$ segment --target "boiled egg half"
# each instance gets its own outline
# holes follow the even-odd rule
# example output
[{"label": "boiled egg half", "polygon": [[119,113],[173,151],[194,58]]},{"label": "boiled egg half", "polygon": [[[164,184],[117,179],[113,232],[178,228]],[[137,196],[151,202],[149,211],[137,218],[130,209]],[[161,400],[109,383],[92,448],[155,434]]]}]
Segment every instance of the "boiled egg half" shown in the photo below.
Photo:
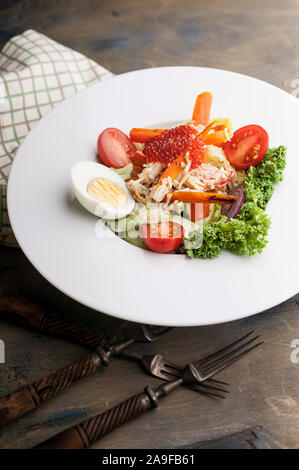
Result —
[{"label": "boiled egg half", "polygon": [[128,214],[133,211],[135,204],[134,200],[127,188],[124,180],[113,170],[99,163],[88,161],[80,161],[73,166],[71,170],[71,181],[73,190],[76,197],[83,207],[96,216],[106,219],[116,219],[124,217]]}]

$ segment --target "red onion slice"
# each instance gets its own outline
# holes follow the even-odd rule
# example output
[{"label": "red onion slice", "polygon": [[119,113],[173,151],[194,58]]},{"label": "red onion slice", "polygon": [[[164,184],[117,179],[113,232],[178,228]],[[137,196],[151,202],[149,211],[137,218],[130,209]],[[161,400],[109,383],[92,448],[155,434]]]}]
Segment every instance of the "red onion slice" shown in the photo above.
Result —
[{"label": "red onion slice", "polygon": [[243,184],[241,184],[236,187],[231,190],[230,190],[228,194],[232,195],[237,196],[238,199],[232,204],[230,205],[222,205],[221,211],[221,215],[223,215],[227,217],[227,221],[229,221],[237,217],[244,203],[245,199],[245,190]]}]

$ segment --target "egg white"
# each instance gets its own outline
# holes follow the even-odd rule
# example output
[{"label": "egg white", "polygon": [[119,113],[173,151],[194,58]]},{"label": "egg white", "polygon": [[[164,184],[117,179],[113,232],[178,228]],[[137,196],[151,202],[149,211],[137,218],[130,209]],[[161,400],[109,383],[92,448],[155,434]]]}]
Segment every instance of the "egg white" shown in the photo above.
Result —
[{"label": "egg white", "polygon": [[[94,215],[106,219],[116,219],[124,217],[134,210],[135,205],[135,201],[127,188],[125,181],[115,172],[111,169],[99,163],[90,161],[80,161],[73,166],[71,170],[71,182],[74,193],[77,199],[83,207]],[[126,195],[126,204],[121,207],[113,207],[112,205],[98,201],[87,193],[87,185],[96,178],[105,178],[119,185]]]}]

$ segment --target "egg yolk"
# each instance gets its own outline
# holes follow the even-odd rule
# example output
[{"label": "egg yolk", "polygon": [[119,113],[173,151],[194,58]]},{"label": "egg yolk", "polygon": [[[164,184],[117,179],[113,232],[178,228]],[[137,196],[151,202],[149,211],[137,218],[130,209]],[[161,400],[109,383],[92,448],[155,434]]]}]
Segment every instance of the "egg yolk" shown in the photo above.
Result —
[{"label": "egg yolk", "polygon": [[90,182],[87,187],[87,191],[89,195],[95,199],[100,202],[109,204],[115,207],[120,207],[126,205],[126,194],[119,185],[107,179],[103,178],[96,178]]}]

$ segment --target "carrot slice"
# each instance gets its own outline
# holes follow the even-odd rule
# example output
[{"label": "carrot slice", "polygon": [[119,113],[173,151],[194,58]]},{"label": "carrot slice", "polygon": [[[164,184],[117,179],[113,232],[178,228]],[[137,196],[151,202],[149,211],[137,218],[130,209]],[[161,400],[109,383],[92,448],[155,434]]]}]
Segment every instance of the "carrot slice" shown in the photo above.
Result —
[{"label": "carrot slice", "polygon": [[212,121],[211,121],[209,125],[200,133],[200,137],[206,142],[208,138],[218,132],[222,131],[226,131],[229,138],[232,132],[232,124],[230,119],[228,118],[218,118]]},{"label": "carrot slice", "polygon": [[224,129],[208,134],[207,137],[205,139],[205,144],[208,145],[217,145],[217,144],[226,142],[229,138],[229,135],[226,129]]},{"label": "carrot slice", "polygon": [[186,163],[185,157],[185,153],[182,154],[178,156],[166,169],[162,174],[159,179],[158,184],[162,184],[163,181],[166,177],[166,180],[169,176],[173,182],[183,169],[182,163]]},{"label": "carrot slice", "polygon": [[210,111],[212,103],[212,94],[209,92],[204,92],[197,96],[193,111],[192,119],[197,125],[200,124],[206,126],[208,125],[210,118]]},{"label": "carrot slice", "polygon": [[171,196],[170,202],[176,201],[181,201],[187,203],[209,203],[226,204],[230,204],[234,203],[237,199],[237,197],[231,195],[219,193],[206,192],[190,191],[174,191]]},{"label": "carrot slice", "polygon": [[154,129],[136,128],[132,128],[130,132],[130,137],[133,142],[142,143],[143,143],[147,142],[150,138],[155,137],[159,135],[165,131],[165,129]]}]

